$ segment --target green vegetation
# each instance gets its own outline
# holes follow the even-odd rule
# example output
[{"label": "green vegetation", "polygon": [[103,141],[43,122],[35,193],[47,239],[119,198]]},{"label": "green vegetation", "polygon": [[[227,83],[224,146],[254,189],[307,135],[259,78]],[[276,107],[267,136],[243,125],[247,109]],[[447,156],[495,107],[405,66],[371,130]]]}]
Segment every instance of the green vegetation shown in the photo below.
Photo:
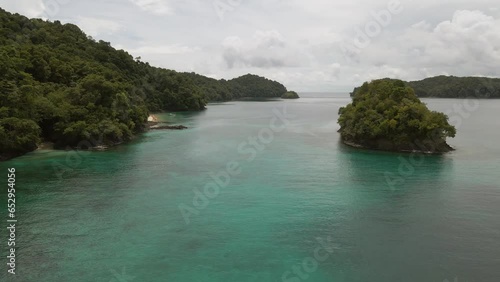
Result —
[{"label": "green vegetation", "polygon": [[448,123],[448,117],[442,113],[431,111],[416,96],[413,89],[407,86],[402,80],[382,79],[363,84],[356,92],[353,98],[353,102],[339,111],[340,116],[338,122],[341,127],[340,131],[342,140],[347,144],[353,146],[380,150],[395,151],[413,151],[439,153],[453,150],[446,142],[446,137],[455,137],[456,129]]},{"label": "green vegetation", "polygon": [[122,50],[116,50],[107,42],[95,40],[81,31],[76,25],[44,21],[40,19],[29,19],[18,14],[12,14],[0,9],[0,159],[6,159],[34,150],[41,141],[54,142],[57,148],[76,147],[81,141],[97,145],[91,140],[99,140],[98,145],[112,145],[128,140],[144,129],[149,112],[164,111],[196,111],[205,109],[207,101],[224,101],[246,96],[280,97],[287,90],[283,85],[257,76],[249,75],[228,81],[211,79],[192,73],[184,73],[153,67]]},{"label": "green vegetation", "polygon": [[301,98],[299,96],[296,92],[292,91],[289,91],[287,92],[281,96],[281,98],[286,99],[297,99]]},{"label": "green vegetation", "polygon": [[203,94],[206,96],[208,101],[227,101],[244,98],[280,98],[287,90],[282,84],[256,75],[249,74],[230,80],[218,80],[206,77],[194,73],[184,74],[189,77],[193,83],[201,89]]},{"label": "green vegetation", "polygon": [[436,76],[438,77],[428,78],[420,81],[408,82],[408,85],[414,88],[417,96],[422,97],[454,98],[500,98],[500,79],[496,78],[472,77]]},{"label": "green vegetation", "polygon": [[261,77],[254,75],[248,74],[238,78],[228,81],[234,98],[246,98],[250,97],[267,98],[278,98],[282,96],[287,90],[283,85],[277,82]]},{"label": "green vegetation", "polygon": [[[500,98],[500,78],[472,77],[439,76],[438,76],[419,81],[405,82],[406,84],[414,89],[415,93],[418,97],[453,98],[479,98],[483,99],[490,98]],[[351,95],[352,97],[359,89],[359,88],[355,88]]]}]

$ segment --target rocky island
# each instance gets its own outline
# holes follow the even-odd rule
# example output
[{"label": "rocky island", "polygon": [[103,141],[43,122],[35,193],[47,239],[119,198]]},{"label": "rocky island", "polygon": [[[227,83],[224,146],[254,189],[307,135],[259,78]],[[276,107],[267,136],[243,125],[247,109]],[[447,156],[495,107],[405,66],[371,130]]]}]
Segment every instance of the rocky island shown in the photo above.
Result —
[{"label": "rocky island", "polygon": [[446,137],[455,137],[456,128],[448,123],[448,118],[445,114],[429,110],[426,105],[419,100],[412,88],[400,80],[388,79],[382,79],[363,84],[355,93],[352,103],[340,109],[338,122],[341,127],[339,131],[343,142],[348,145],[354,147],[379,150],[401,152],[442,153],[454,150],[446,143]]}]

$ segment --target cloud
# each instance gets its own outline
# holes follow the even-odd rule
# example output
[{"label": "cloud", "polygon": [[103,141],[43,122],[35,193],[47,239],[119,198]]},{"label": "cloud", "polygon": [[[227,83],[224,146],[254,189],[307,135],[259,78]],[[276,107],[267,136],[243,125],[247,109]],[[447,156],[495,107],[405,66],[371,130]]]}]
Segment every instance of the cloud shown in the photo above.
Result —
[{"label": "cloud", "polygon": [[179,44],[173,44],[175,45],[170,45],[152,46],[150,45],[128,50],[130,53],[137,54],[142,56],[147,55],[175,55],[186,54],[196,52],[202,49],[198,47],[183,46]]},{"label": "cloud", "polygon": [[261,68],[265,69],[270,68],[293,67],[299,64],[297,53],[293,48],[289,48],[283,36],[277,30],[271,30],[267,31],[256,31],[252,39],[244,40],[237,36],[227,37],[223,42],[223,58],[228,68],[249,67]]},{"label": "cloud", "polygon": [[432,30],[425,30],[410,28],[407,33],[399,41],[398,47],[402,50],[418,50],[418,61],[416,65],[438,69],[445,70],[452,72],[458,68],[463,67],[469,70],[480,65],[485,69],[492,68],[496,68],[500,62],[500,21],[484,14],[482,11],[473,11],[464,10],[455,12],[451,20],[441,22]]},{"label": "cloud", "polygon": [[147,12],[158,15],[164,15],[171,14],[172,11],[170,7],[166,2],[165,0],[130,0],[130,1],[141,9]]},{"label": "cloud", "polygon": [[0,6],[8,11],[20,13],[28,17],[38,17],[42,16],[46,8],[43,0],[18,0],[14,1],[10,0],[0,0]]},{"label": "cloud", "polygon": [[84,32],[93,36],[97,36],[105,34],[111,34],[115,32],[119,31],[124,28],[121,24],[110,20],[86,17],[79,16],[76,21],[78,25]]}]

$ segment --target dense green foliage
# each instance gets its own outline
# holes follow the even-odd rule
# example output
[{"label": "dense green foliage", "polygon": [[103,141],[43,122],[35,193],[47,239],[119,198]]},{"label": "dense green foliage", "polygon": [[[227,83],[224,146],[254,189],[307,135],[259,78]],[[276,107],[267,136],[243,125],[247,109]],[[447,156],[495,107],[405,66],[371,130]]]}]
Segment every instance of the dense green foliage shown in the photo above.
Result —
[{"label": "dense green foliage", "polygon": [[436,76],[438,77],[429,78],[419,81],[408,82],[408,85],[414,88],[417,96],[422,97],[455,98],[466,98],[470,97],[481,98],[500,98],[500,79],[496,78],[473,77]]},{"label": "dense green foliage", "polygon": [[281,98],[286,99],[298,99],[301,97],[294,91],[289,91],[287,92],[281,96]]},{"label": "dense green foliage", "polygon": [[244,98],[280,98],[287,90],[283,85],[279,83],[260,76],[249,74],[230,80],[218,80],[193,73],[185,74],[190,77],[194,84],[198,86],[206,96],[209,101],[227,101]]},{"label": "dense green foliage", "polygon": [[[406,84],[414,89],[415,93],[418,97],[454,98],[500,98],[500,79],[496,78],[475,77],[436,76],[419,81],[405,82]],[[351,94],[352,97],[359,89],[359,86]]]},{"label": "dense green foliage", "polygon": [[80,142],[98,140],[99,145],[116,144],[129,139],[135,134],[144,130],[149,112],[203,110],[207,102],[213,100],[229,100],[244,95],[281,96],[286,90],[281,84],[251,75],[229,81],[212,79],[198,75],[157,68],[134,58],[125,51],[114,49],[108,42],[96,41],[84,33],[75,25],[26,18],[18,14],[12,14],[0,9],[0,159],[22,154],[35,149],[42,140],[54,142],[57,147],[77,146]]},{"label": "dense green foliage", "polygon": [[408,86],[401,80],[382,79],[363,84],[356,92],[353,98],[353,102],[339,111],[340,116],[338,121],[341,127],[340,131],[343,141],[349,144],[375,149],[401,151],[421,151],[442,152],[452,150],[446,143],[446,137],[455,137],[456,129],[448,123],[448,117],[442,113],[431,111],[416,96],[413,89]]},{"label": "dense green foliage", "polygon": [[274,81],[255,75],[248,74],[228,81],[229,86],[231,89],[234,98],[260,97],[265,98],[278,98],[282,96],[287,90],[283,85],[275,81]]}]

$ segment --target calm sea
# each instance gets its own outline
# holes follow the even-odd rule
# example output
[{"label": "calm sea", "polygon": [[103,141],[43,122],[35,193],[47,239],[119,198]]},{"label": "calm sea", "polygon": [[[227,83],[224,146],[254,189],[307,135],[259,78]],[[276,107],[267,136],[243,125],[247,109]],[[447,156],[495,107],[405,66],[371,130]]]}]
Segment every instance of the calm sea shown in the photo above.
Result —
[{"label": "calm sea", "polygon": [[7,167],[16,167],[17,187],[16,276],[7,275],[7,243],[3,239],[0,247],[2,259],[1,281],[119,281],[172,281],[181,282],[204,281],[308,281],[351,282],[424,281],[433,282],[500,281],[500,100],[424,99],[431,109],[447,112],[458,129],[457,137],[448,141],[457,151],[441,156],[419,156],[351,149],[339,143],[337,110],[351,101],[347,94],[318,94],[304,94],[301,100],[259,102],[247,101],[210,104],[207,111],[196,113],[161,114],[160,118],[174,124],[184,124],[190,128],[184,131],[157,131],[144,134],[129,144],[104,152],[40,151],[0,164],[3,187],[0,192],[1,238],[7,238]]}]

